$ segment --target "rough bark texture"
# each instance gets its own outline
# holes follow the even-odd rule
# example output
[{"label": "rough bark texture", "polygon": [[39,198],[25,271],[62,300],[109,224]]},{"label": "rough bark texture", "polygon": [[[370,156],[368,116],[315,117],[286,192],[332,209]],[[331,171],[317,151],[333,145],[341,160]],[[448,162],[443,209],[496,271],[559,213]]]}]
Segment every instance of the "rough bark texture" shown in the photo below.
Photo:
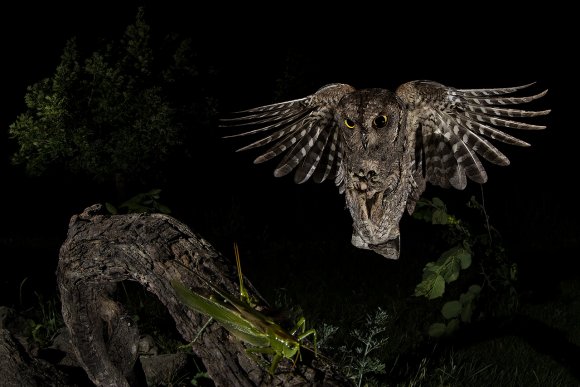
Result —
[{"label": "rough bark texture", "polygon": [[57,370],[50,364],[40,359],[36,359],[30,356],[18,340],[13,336],[9,330],[0,328],[0,385],[5,386],[35,387],[40,386],[59,386],[70,385],[67,380],[65,375]]},{"label": "rough bark texture", "polygon": [[[176,323],[176,328],[185,340],[192,341],[208,318],[182,305],[177,299],[169,281],[176,280],[193,289],[206,287],[192,271],[202,274],[220,287],[233,294],[237,292],[237,276],[234,267],[207,242],[172,217],[160,214],[103,215],[99,204],[86,209],[82,214],[73,216],[69,225],[68,237],[61,248],[57,276],[62,305],[63,318],[70,332],[75,353],[92,381],[98,386],[125,386],[139,384],[140,378],[134,367],[137,359],[138,328],[127,316],[122,305],[113,299],[116,284],[121,281],[136,281],[160,300]],[[283,361],[274,376],[246,354],[244,345],[216,323],[211,323],[193,345],[194,351],[203,361],[209,375],[218,386],[294,385],[350,385],[349,381],[320,357],[308,363],[293,368]],[[253,287],[248,283],[249,292],[261,300]]]}]

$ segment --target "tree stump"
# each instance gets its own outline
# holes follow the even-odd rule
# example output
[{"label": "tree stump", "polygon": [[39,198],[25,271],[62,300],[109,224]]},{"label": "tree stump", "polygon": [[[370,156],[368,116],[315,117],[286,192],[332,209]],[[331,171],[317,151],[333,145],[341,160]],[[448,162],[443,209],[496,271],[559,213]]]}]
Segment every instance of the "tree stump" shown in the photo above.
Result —
[{"label": "tree stump", "polygon": [[[235,267],[202,238],[174,218],[161,214],[104,215],[100,204],[86,208],[84,212],[71,218],[67,238],[60,250],[57,278],[61,298],[63,319],[70,332],[75,354],[92,381],[99,386],[125,386],[142,384],[135,370],[137,359],[138,327],[126,314],[124,306],[114,299],[116,284],[122,281],[136,281],[160,300],[174,320],[178,331],[185,340],[192,341],[206,321],[206,317],[184,306],[176,297],[171,281],[175,279],[191,289],[208,287],[193,272],[197,272],[231,294],[237,294],[238,279]],[[244,344],[217,323],[211,323],[192,345],[195,354],[201,358],[209,375],[217,386],[296,385],[329,385],[340,386],[353,385],[329,361],[320,356],[308,363],[301,363],[293,367],[283,362],[273,376],[246,353]],[[247,281],[248,292],[258,300],[263,300],[253,286]]]}]

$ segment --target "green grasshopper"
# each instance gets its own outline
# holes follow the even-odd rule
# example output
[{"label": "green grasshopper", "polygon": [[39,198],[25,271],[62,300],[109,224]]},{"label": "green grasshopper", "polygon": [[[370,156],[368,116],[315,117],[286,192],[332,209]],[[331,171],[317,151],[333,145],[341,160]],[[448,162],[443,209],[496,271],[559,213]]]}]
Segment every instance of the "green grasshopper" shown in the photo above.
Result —
[{"label": "green grasshopper", "polygon": [[302,346],[300,342],[311,334],[314,338],[314,351],[316,355],[316,333],[315,329],[305,330],[305,320],[302,316],[293,329],[288,332],[273,320],[274,319],[254,309],[253,303],[243,284],[239,254],[236,243],[234,247],[240,285],[241,300],[214,285],[200,275],[196,274],[210,289],[212,293],[208,298],[193,292],[177,281],[172,281],[172,285],[180,301],[190,308],[214,319],[237,338],[253,346],[246,349],[247,353],[257,360],[255,353],[269,354],[273,356],[269,372],[273,375],[281,359],[286,358],[292,360],[294,364],[301,358],[300,350]]}]

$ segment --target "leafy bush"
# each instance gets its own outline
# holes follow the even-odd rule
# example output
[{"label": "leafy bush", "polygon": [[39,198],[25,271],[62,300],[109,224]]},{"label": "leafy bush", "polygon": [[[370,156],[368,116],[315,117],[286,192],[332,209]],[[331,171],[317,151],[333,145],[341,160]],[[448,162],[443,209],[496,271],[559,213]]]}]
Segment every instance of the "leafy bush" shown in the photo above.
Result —
[{"label": "leafy bush", "polygon": [[427,333],[434,338],[449,335],[458,329],[461,323],[471,322],[476,304],[484,287],[495,295],[489,298],[497,299],[498,295],[504,302],[490,304],[491,310],[485,311],[490,315],[496,314],[497,309],[513,310],[518,301],[515,286],[517,266],[509,261],[502,246],[499,232],[490,225],[485,208],[472,196],[466,207],[478,211],[483,218],[483,222],[479,223],[463,221],[448,213],[446,206],[440,198],[422,199],[418,202],[414,217],[431,223],[435,226],[445,226],[445,238],[452,247],[441,254],[437,262],[428,262],[423,270],[423,278],[415,290],[415,295],[425,297],[430,300],[441,298],[446,290],[446,285],[458,280],[461,271],[469,269],[472,265],[472,255],[476,256],[479,272],[471,272],[464,282],[471,281],[466,290],[456,299],[445,302],[441,308],[441,314],[446,321],[431,324]]},{"label": "leafy bush", "polygon": [[[193,109],[191,105],[198,90],[190,94],[186,103],[181,102],[179,84],[189,85],[198,72],[191,62],[192,53],[189,41],[167,38],[163,43],[171,49],[153,47],[149,26],[144,19],[144,11],[140,7],[134,24],[128,26],[122,38],[85,57],[78,51],[75,38],[68,41],[54,75],[29,87],[25,99],[27,109],[10,126],[10,136],[18,141],[19,148],[12,158],[15,164],[24,164],[29,174],[40,175],[52,164],[59,164],[74,173],[85,173],[100,182],[114,183],[120,191],[129,180],[154,180],[163,175],[163,166],[174,154],[185,154],[184,139],[184,119]],[[197,110],[207,112],[212,110],[208,104]]]}]

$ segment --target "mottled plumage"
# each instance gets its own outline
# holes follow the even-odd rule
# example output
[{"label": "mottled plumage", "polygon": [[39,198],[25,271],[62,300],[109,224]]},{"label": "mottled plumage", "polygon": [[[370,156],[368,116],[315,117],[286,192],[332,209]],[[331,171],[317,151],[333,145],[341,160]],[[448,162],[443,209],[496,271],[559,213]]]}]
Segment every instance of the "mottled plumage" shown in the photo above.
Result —
[{"label": "mottled plumage", "polygon": [[273,174],[279,178],[295,170],[294,181],[301,184],[311,178],[318,183],[332,178],[345,198],[353,220],[352,243],[359,248],[370,249],[388,258],[395,259],[399,257],[399,222],[406,208],[411,214],[427,183],[447,188],[465,189],[468,179],[481,183],[487,182],[487,175],[480,158],[498,165],[508,165],[510,160],[489,141],[494,140],[512,145],[525,146],[529,144],[503,132],[502,128],[533,130],[544,129],[545,126],[529,124],[517,119],[546,115],[550,110],[528,111],[509,106],[528,103],[545,95],[547,91],[527,97],[511,95],[531,85],[505,88],[483,89],[455,89],[432,81],[412,81],[399,86],[395,92],[384,89],[357,89],[345,84],[331,84],[304,98],[245,110],[230,118],[222,120],[223,126],[247,127],[252,129],[229,137],[263,134],[260,139],[240,149],[245,150],[267,146],[267,150],[254,160],[257,164],[281,155],[281,159]]}]

